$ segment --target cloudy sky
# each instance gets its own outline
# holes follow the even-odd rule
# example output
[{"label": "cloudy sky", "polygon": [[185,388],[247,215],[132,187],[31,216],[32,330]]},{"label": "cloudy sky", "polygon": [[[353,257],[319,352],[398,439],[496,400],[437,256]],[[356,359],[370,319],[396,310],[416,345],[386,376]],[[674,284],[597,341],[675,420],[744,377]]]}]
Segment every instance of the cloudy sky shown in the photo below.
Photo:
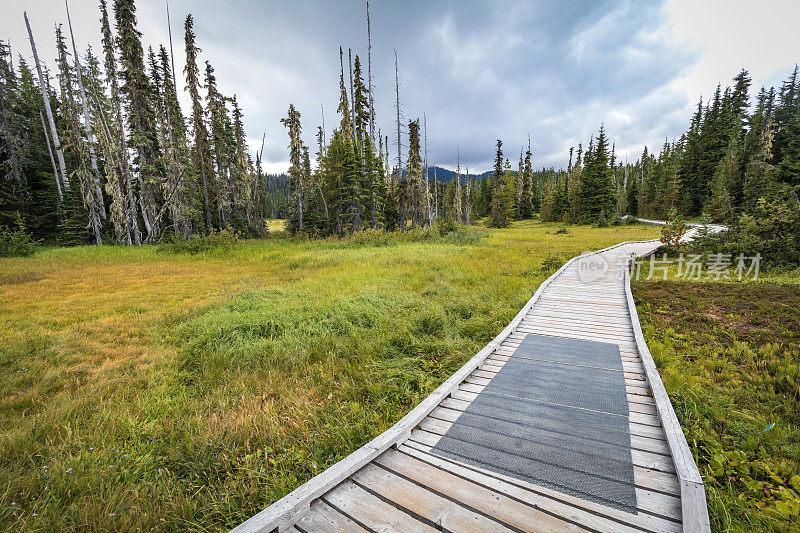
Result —
[{"label": "cloudy sky", "polygon": [[[531,134],[536,167],[566,166],[569,147],[586,140],[604,123],[620,157],[635,161],[644,145],[654,148],[684,132],[697,98],[711,95],[718,83],[726,84],[742,67],[750,71],[755,88],[779,84],[800,59],[800,33],[796,28],[800,7],[796,0],[762,2],[682,0],[632,2],[623,0],[543,2],[436,0],[393,2],[374,0],[370,4],[373,41],[373,71],[378,125],[394,139],[394,48],[399,56],[401,110],[406,120],[427,115],[429,162],[454,168],[459,149],[462,165],[481,172],[490,168],[495,139],[502,138],[507,155],[513,162]],[[177,71],[183,71],[183,21],[192,12],[201,56],[215,67],[222,92],[237,95],[243,108],[251,150],[259,148],[262,132],[267,131],[265,154],[268,170],[281,171],[288,167],[287,135],[279,121],[291,101],[301,111],[306,143],[313,147],[323,105],[328,133],[337,122],[338,46],[366,58],[365,5],[360,1],[265,1],[171,0],[170,9]],[[66,21],[64,4],[58,0],[3,0],[0,39],[10,40],[14,51],[32,59],[21,11],[27,10],[42,58],[54,65],[54,24]],[[100,48],[99,0],[72,0],[70,5],[79,49]],[[139,24],[145,46],[169,42],[164,0],[137,0]],[[186,95],[182,96],[185,111],[189,109]]]}]

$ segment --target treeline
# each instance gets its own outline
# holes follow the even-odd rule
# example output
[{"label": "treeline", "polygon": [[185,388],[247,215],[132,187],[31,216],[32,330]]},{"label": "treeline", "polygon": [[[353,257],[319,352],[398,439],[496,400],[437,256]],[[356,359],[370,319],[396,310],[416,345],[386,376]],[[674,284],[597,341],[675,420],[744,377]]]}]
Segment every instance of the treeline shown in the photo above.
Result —
[{"label": "treeline", "polygon": [[797,66],[780,88],[760,88],[751,111],[749,91],[752,83],[748,72],[743,70],[733,80],[733,85],[724,89],[718,86],[712,99],[704,104],[701,98],[687,130],[678,140],[665,142],[657,156],[646,147],[637,162],[627,164],[618,160],[602,128],[586,150],[579,143],[576,154],[571,148],[568,170],[546,170],[542,188],[541,216],[543,220],[585,222],[608,221],[625,214],[647,218],[664,219],[673,208],[682,215],[732,224],[747,216],[785,208],[796,209],[800,190],[800,81]]},{"label": "treeline", "polygon": [[[439,220],[450,219],[467,224],[474,222],[472,180],[462,178],[459,164],[456,177],[447,183],[428,176],[426,123],[421,131],[420,119],[407,121],[407,145],[401,135],[399,97],[399,86],[396,61],[396,159],[391,166],[389,137],[376,128],[370,72],[372,64],[368,58],[366,82],[360,57],[348,52],[348,75],[345,74],[343,49],[339,49],[340,70],[338,115],[339,123],[328,140],[322,126],[317,127],[317,165],[312,170],[308,146],[303,143],[300,112],[291,104],[282,122],[288,131],[290,159],[289,180],[289,215],[286,227],[292,232],[302,232],[313,236],[344,235],[367,229],[390,231],[429,226]],[[404,145],[408,147],[406,158],[402,154]]]},{"label": "treeline", "polygon": [[[174,70],[171,45],[143,50],[134,0],[114,0],[111,14],[105,0],[100,0],[102,48],[99,58],[91,48],[79,53],[67,11],[67,28],[57,25],[55,32],[57,64],[53,73],[40,57],[25,13],[34,65],[30,65],[21,54],[14,66],[11,47],[0,41],[0,220],[0,229],[22,231],[43,242],[69,244],[114,242],[132,244],[156,242],[168,235],[184,238],[229,227],[251,234],[265,234],[264,220],[269,207],[274,214],[280,207],[279,201],[267,205],[267,181],[261,174],[259,153],[254,164],[247,150],[242,111],[235,97],[221,94],[212,64],[201,61],[191,14],[184,20],[186,67],[180,78]],[[185,86],[191,98],[191,112],[185,117],[178,103],[178,88]]]}]

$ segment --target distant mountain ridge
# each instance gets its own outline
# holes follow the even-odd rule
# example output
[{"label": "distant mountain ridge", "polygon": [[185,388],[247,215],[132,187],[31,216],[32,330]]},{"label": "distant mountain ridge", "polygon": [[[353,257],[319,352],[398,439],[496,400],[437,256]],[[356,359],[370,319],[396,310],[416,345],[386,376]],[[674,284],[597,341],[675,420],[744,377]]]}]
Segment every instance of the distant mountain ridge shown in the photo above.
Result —
[{"label": "distant mountain ridge", "polygon": [[[452,170],[449,170],[439,166],[434,165],[429,167],[428,171],[429,179],[434,179],[434,177],[443,182],[448,183],[456,177],[456,172]],[[468,174],[462,172],[461,177],[464,182],[468,176],[474,178],[482,178],[491,176],[492,171],[488,171],[480,174],[476,174],[472,173]]]}]

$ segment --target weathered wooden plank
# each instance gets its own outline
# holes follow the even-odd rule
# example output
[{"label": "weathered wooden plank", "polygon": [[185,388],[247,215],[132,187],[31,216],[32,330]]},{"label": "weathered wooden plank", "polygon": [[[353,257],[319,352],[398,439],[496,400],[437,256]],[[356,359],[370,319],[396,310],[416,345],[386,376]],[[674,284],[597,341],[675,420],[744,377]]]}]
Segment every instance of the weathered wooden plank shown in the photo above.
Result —
[{"label": "weathered wooden plank", "polygon": [[622,336],[632,335],[632,328],[628,325],[622,325],[605,323],[591,322],[581,320],[557,319],[541,317],[534,317],[524,320],[520,325],[524,327],[534,327],[573,328],[580,331],[624,335]]},{"label": "weathered wooden plank", "polygon": [[636,487],[639,514],[632,514],[537,485],[505,475],[436,455],[425,450],[425,446],[411,442],[399,446],[399,451],[471,481],[497,490],[547,511],[570,518],[576,523],[603,531],[617,531],[621,524],[627,524],[653,531],[679,531],[680,509],[679,498]]},{"label": "weathered wooden plank", "polygon": [[[379,495],[382,499],[387,500],[423,519],[430,525],[439,530],[452,531],[486,531],[509,532],[513,531],[500,523],[452,501],[413,482],[399,476],[392,471],[381,466],[381,460],[368,464],[351,477],[352,481]],[[465,505],[469,505],[468,499]]]},{"label": "weathered wooden plank", "polygon": [[436,468],[409,455],[394,450],[390,450],[375,460],[377,463],[414,481],[419,484],[447,497],[460,502],[468,502],[471,508],[506,525],[526,531],[585,531],[585,528],[553,516],[493,489],[480,485],[441,469]]},{"label": "weathered wooden plank", "polygon": [[367,530],[323,501],[318,499],[311,506],[310,510],[301,517],[296,523],[296,527],[307,533],[327,532],[342,533],[367,533]]},{"label": "weathered wooden plank", "polygon": [[630,327],[630,322],[623,317],[618,319],[604,318],[595,318],[592,316],[581,316],[573,313],[550,311],[536,308],[528,314],[527,318],[530,319],[548,318],[562,320],[575,320],[584,323],[592,323],[602,325],[614,325],[622,327]]},{"label": "weathered wooden plank", "polygon": [[415,518],[380,499],[349,480],[345,480],[335,488],[324,495],[323,500],[341,511],[371,530],[375,531],[405,533],[409,531],[432,532],[438,531],[435,528]]}]

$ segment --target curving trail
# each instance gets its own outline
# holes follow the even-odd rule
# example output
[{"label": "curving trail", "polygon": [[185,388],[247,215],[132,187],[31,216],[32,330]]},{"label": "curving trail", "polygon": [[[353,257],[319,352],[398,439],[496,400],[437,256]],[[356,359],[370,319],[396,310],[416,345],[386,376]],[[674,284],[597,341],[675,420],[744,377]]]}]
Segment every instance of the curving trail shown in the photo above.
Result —
[{"label": "curving trail", "polygon": [[570,260],[542,284],[522,310],[497,337],[392,428],[233,530],[238,533],[284,531],[608,531],[709,531],[703,483],[642,335],[630,290],[629,263],[632,257],[651,253],[660,246],[659,240],[624,243]]}]

